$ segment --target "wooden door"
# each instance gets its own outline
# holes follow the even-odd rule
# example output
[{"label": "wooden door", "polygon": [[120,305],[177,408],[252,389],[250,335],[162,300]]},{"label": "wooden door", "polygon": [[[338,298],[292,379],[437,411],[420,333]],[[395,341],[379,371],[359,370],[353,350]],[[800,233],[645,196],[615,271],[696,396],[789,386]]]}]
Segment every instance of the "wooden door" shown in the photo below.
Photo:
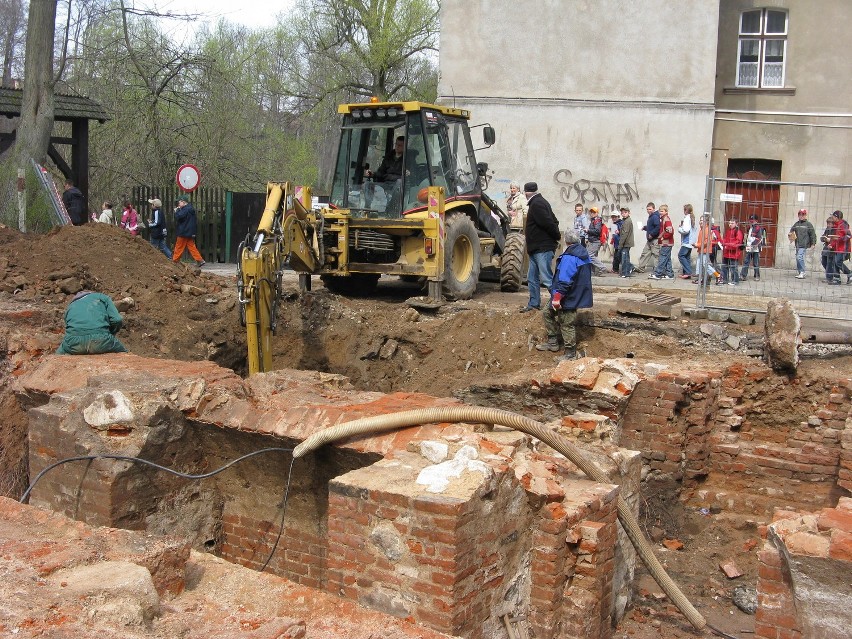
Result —
[{"label": "wooden door", "polygon": [[764,180],[760,182],[749,182],[730,180],[726,183],[726,193],[742,195],[742,202],[727,202],[725,208],[725,219],[735,218],[739,221],[744,234],[748,229],[750,215],[757,215],[761,225],[766,229],[766,246],[761,253],[760,259],[761,265],[769,267],[774,266],[776,250],[776,241],[778,230],[778,215],[780,196],[780,187],[777,183],[767,180],[766,176],[758,171],[749,171],[739,176],[744,180]]}]

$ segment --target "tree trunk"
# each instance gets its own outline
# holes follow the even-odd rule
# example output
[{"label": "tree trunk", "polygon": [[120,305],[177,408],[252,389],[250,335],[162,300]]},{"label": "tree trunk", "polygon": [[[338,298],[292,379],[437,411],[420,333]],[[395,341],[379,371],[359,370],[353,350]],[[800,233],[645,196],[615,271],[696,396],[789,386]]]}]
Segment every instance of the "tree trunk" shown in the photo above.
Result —
[{"label": "tree trunk", "polygon": [[49,142],[53,127],[54,113],[54,89],[53,66],[54,34],[56,15],[56,2],[52,0],[31,0],[28,19],[25,67],[21,116],[17,129],[15,149],[15,158],[18,167],[27,167],[30,158],[43,165],[46,161]]}]

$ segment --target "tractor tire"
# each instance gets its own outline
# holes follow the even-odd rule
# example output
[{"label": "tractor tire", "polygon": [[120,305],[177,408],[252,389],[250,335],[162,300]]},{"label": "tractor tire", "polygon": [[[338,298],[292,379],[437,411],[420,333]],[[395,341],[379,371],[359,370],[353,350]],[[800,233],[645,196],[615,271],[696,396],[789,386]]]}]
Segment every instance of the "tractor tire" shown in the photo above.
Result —
[{"label": "tractor tire", "polygon": [[523,283],[526,270],[523,265],[528,264],[525,247],[525,237],[520,233],[512,233],[507,237],[501,258],[500,269],[500,285],[501,291],[508,292],[515,292],[519,291]]},{"label": "tractor tire", "polygon": [[472,297],[476,289],[480,272],[480,244],[476,229],[472,221],[465,214],[456,214],[447,218],[445,232],[444,257],[445,263],[443,289],[442,293],[446,298],[454,300],[464,300]]},{"label": "tractor tire", "polygon": [[321,275],[320,278],[326,289],[333,293],[346,296],[359,297],[368,296],[375,292],[380,276],[379,274],[373,274],[355,273],[348,276]]}]

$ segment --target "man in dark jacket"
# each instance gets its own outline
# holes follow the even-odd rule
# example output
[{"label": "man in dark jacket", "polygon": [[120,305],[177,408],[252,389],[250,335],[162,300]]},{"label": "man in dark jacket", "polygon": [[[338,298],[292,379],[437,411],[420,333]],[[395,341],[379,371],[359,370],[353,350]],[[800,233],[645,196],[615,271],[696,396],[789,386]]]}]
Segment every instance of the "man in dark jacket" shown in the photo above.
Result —
[{"label": "man in dark jacket", "polygon": [[177,238],[172,258],[173,262],[178,263],[185,248],[188,249],[189,253],[200,268],[206,263],[203,259],[195,243],[195,237],[197,234],[197,224],[196,213],[194,208],[185,195],[177,199],[177,207],[175,208],[176,234]]},{"label": "man in dark jacket", "polygon": [[159,197],[147,200],[152,207],[151,216],[149,220],[150,243],[156,248],[160,250],[168,259],[172,259],[172,253],[166,242],[167,233],[165,216],[162,210],[162,203]]},{"label": "man in dark jacket", "polygon": [[560,337],[565,349],[560,361],[577,359],[576,340],[576,325],[577,310],[581,308],[591,308],[593,304],[592,278],[592,263],[589,255],[580,242],[580,238],[574,229],[570,229],[565,232],[566,249],[558,259],[551,289],[551,303],[542,311],[548,337],[547,341],[536,345],[536,350],[558,352],[560,348]]},{"label": "man in dark jacket", "polygon": [[66,180],[62,197],[63,202],[67,212],[73,225],[77,226],[82,225],[88,222],[88,216],[86,212],[86,208],[85,199],[81,191],[75,186],[71,180]]},{"label": "man in dark jacket", "polygon": [[529,256],[528,286],[530,297],[529,302],[520,312],[526,312],[540,308],[541,300],[540,288],[543,283],[549,289],[552,283],[552,260],[560,238],[559,224],[548,201],[538,191],[536,182],[527,182],[524,186],[524,191],[528,201],[528,210],[525,230],[526,250]]},{"label": "man in dark jacket", "polygon": [[127,348],[114,336],[122,326],[123,320],[112,300],[106,295],[90,291],[82,291],[74,296],[65,313],[65,335],[57,351],[58,354],[82,355],[87,354],[98,354],[114,352],[126,352]]}]

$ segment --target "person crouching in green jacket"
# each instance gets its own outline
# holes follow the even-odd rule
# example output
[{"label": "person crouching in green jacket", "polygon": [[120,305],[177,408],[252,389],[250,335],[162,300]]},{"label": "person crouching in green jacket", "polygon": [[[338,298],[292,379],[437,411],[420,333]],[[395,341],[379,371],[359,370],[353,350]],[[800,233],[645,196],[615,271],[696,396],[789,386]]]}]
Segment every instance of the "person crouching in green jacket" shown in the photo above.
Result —
[{"label": "person crouching in green jacket", "polygon": [[90,291],[82,291],[77,293],[65,312],[65,335],[56,353],[73,355],[96,354],[115,352],[127,352],[125,346],[114,336],[122,326],[122,318],[110,297],[103,294]]}]

